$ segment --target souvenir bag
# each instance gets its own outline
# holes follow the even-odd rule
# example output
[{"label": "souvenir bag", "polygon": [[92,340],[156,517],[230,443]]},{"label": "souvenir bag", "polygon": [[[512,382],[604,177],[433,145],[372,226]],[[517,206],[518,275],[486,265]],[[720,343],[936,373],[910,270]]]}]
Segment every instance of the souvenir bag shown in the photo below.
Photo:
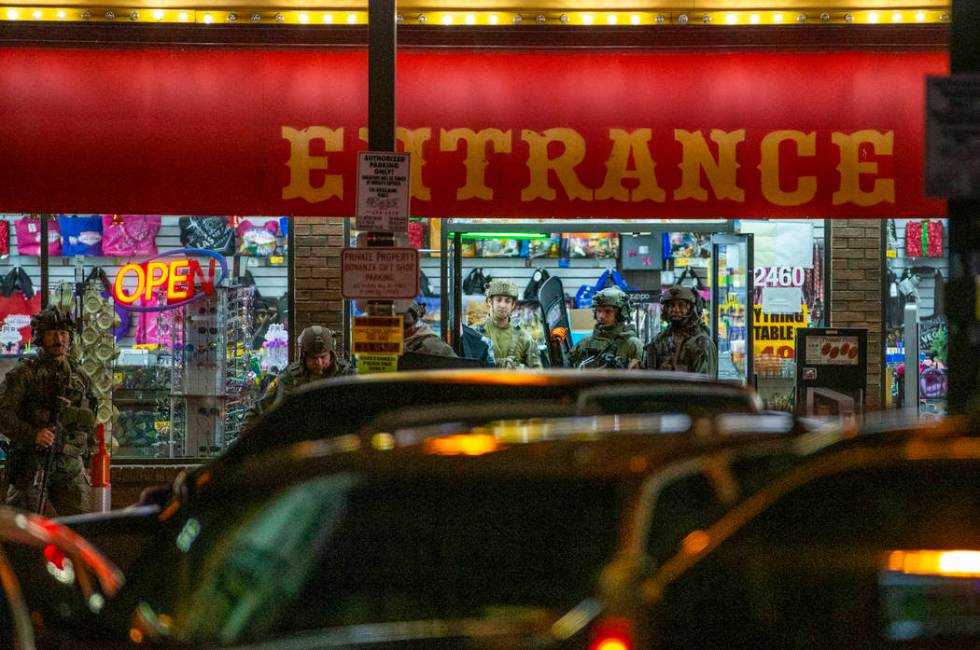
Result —
[{"label": "souvenir bag", "polygon": [[[175,334],[173,330],[176,323],[175,310],[139,312],[136,329],[135,340],[136,344],[155,344],[165,348],[170,348]],[[166,294],[162,292],[157,292],[148,300],[144,297],[140,299],[140,306],[145,307],[161,305],[166,303]]]},{"label": "souvenir bag", "polygon": [[422,223],[418,221],[410,220],[408,224],[408,234],[409,246],[416,249],[420,249],[424,248],[424,227]]},{"label": "souvenir bag", "polygon": [[32,340],[31,316],[41,310],[41,293],[35,293],[32,282],[23,269],[16,267],[5,276],[0,293],[0,345],[4,353],[18,353]]},{"label": "souvenir bag", "polygon": [[[17,244],[18,254],[28,256],[40,256],[41,223],[39,217],[24,217],[15,221],[14,225]],[[58,222],[54,217],[48,217],[48,256],[62,255],[62,240]]]},{"label": "souvenir bag", "polygon": [[109,256],[154,256],[158,254],[155,238],[161,227],[161,217],[157,215],[131,215],[101,214],[103,233],[103,254]]},{"label": "souvenir bag", "polygon": [[10,252],[10,243],[9,224],[6,220],[0,219],[0,258],[5,258],[9,256]]},{"label": "souvenir bag", "polygon": [[86,256],[102,256],[102,220],[100,216],[96,215],[84,217],[59,215],[58,221],[62,236],[62,255],[67,256],[81,255]]},{"label": "souvenir bag", "polygon": [[236,250],[235,233],[228,221],[228,217],[220,216],[190,217],[186,216],[179,218],[180,241],[185,248],[210,250],[227,256],[234,255]]},{"label": "souvenir bag", "polygon": [[925,233],[926,241],[925,246],[926,250],[925,252],[928,257],[943,257],[943,225],[941,221],[937,220],[929,220],[925,226]]},{"label": "souvenir bag", "polygon": [[923,256],[923,225],[921,221],[910,221],[906,223],[905,250],[907,257],[918,257]]},{"label": "souvenir bag", "polygon": [[270,220],[261,226],[257,226],[248,220],[243,220],[236,226],[240,242],[239,253],[244,256],[267,257],[276,253],[277,246],[277,237],[279,230],[278,220]]}]

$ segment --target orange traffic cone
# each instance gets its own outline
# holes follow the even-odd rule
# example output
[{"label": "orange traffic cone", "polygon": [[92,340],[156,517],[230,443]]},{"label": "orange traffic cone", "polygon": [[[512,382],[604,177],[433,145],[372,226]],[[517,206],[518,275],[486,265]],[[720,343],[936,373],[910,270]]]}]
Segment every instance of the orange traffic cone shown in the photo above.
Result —
[{"label": "orange traffic cone", "polygon": [[104,424],[99,423],[96,427],[96,438],[98,447],[96,452],[91,459],[91,469],[90,473],[92,489],[93,511],[100,512],[108,512],[111,508],[110,457],[105,442],[105,431]]}]

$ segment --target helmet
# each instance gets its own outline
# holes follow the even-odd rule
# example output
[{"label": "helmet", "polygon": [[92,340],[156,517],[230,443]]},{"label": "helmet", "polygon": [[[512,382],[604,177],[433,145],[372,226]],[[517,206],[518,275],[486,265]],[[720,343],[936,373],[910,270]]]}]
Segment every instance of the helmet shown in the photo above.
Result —
[{"label": "helmet", "polygon": [[687,302],[691,304],[693,309],[697,304],[697,299],[693,290],[689,288],[681,286],[673,286],[661,293],[660,300],[660,304],[665,305],[669,302],[678,300]]},{"label": "helmet", "polygon": [[630,306],[629,296],[619,288],[613,287],[609,287],[598,292],[593,296],[592,303],[593,308],[601,306],[609,306],[616,307],[622,313],[627,313]]},{"label": "helmet", "polygon": [[67,311],[56,307],[48,307],[35,314],[31,319],[31,323],[33,334],[33,344],[40,349],[44,333],[48,331],[57,330],[67,331],[74,334],[76,326],[71,314]]},{"label": "helmet", "polygon": [[404,317],[403,327],[409,327],[413,326],[419,322],[427,312],[426,304],[422,302],[413,302],[401,312]]},{"label": "helmet", "polygon": [[300,356],[303,357],[308,354],[318,355],[327,352],[335,352],[336,348],[334,334],[330,329],[317,325],[306,327],[301,333],[298,340]]},{"label": "helmet", "polygon": [[517,300],[519,296],[517,285],[507,280],[493,279],[489,283],[485,293],[487,298],[490,298],[497,295],[508,296]]},{"label": "helmet", "polygon": [[695,293],[695,291],[689,288],[681,286],[673,286],[661,293],[660,300],[660,304],[665,307],[672,302],[679,301],[689,303],[690,307],[688,314],[682,317],[672,318],[668,318],[669,322],[672,327],[685,327],[700,320],[702,309],[702,304],[700,295]]}]

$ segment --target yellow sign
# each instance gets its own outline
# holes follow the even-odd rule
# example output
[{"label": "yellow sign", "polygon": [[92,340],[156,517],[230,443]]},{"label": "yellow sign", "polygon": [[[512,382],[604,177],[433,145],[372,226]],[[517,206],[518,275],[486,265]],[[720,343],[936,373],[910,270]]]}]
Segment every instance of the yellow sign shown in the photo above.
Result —
[{"label": "yellow sign", "polygon": [[809,325],[807,304],[802,304],[798,313],[774,314],[764,312],[761,304],[755,304],[753,312],[753,354],[757,365],[764,360],[785,359],[795,359],[795,341],[797,328],[804,328]]},{"label": "yellow sign", "polygon": [[366,354],[377,355],[399,355],[402,351],[403,339],[402,316],[355,316],[352,331],[352,352],[356,355]]},{"label": "yellow sign", "polygon": [[397,367],[398,355],[388,354],[357,354],[357,369],[359,374],[364,374],[387,373],[397,371]]}]

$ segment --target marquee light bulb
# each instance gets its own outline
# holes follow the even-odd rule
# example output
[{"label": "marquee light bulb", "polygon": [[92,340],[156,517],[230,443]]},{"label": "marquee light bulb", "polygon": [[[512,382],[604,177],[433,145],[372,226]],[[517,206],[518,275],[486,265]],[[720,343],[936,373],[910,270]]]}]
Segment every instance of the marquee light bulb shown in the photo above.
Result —
[{"label": "marquee light bulb", "polygon": [[879,19],[879,16],[877,12],[872,11],[868,14],[867,18],[868,22],[874,24],[874,23],[878,23]]},{"label": "marquee light bulb", "polygon": [[303,24],[304,24],[308,23],[309,19],[309,18],[308,14],[304,13],[300,13],[299,15],[298,13],[298,21]]},{"label": "marquee light bulb", "polygon": [[178,19],[181,21],[186,21],[190,18],[187,12],[180,12],[178,15]]},{"label": "marquee light bulb", "polygon": [[34,10],[33,14],[32,12],[32,17],[37,20],[41,19],[42,17],[42,12],[39,10]]},{"label": "marquee light bulb", "polygon": [[444,25],[452,25],[453,23],[453,19],[452,15],[444,14],[441,19],[441,23]]},{"label": "marquee light bulb", "polygon": [[903,16],[901,12],[894,12],[892,15],[892,21],[897,23],[898,22],[902,22],[903,18]]},{"label": "marquee light bulb", "polygon": [[925,13],[920,11],[915,14],[916,21],[919,22],[924,22],[926,18],[926,17]]},{"label": "marquee light bulb", "polygon": [[467,14],[464,20],[467,25],[473,25],[476,23],[476,19],[475,15],[471,14]]},{"label": "marquee light bulb", "polygon": [[630,23],[633,25],[639,25],[641,21],[641,19],[639,15],[633,14],[630,18]]},{"label": "marquee light bulb", "polygon": [[166,13],[162,10],[161,9],[157,9],[153,10],[152,15],[155,20],[162,20],[165,14]]},{"label": "marquee light bulb", "polygon": [[607,16],[607,24],[611,25],[615,25],[618,21],[618,17],[614,14],[611,14]]},{"label": "marquee light bulb", "polygon": [[492,13],[489,17],[489,23],[493,25],[497,25],[499,23],[499,19],[498,15]]},{"label": "marquee light bulb", "polygon": [[589,14],[584,14],[582,17],[582,22],[587,25],[589,25],[593,24],[594,19],[593,15]]},{"label": "marquee light bulb", "polygon": [[352,13],[347,15],[347,23],[350,24],[356,24],[357,22],[357,15]]},{"label": "marquee light bulb", "polygon": [[777,13],[773,15],[773,22],[778,24],[783,22],[784,18],[782,13]]},{"label": "marquee light bulb", "polygon": [[733,13],[727,13],[725,20],[727,24],[732,25],[736,24],[738,21],[738,16]]},{"label": "marquee light bulb", "polygon": [[760,22],[760,16],[757,14],[751,14],[749,17],[749,22],[754,25],[758,25]]},{"label": "marquee light bulb", "polygon": [[333,14],[327,13],[325,14],[324,14],[322,18],[322,22],[326,24],[331,24],[334,22],[334,18]]},{"label": "marquee light bulb", "polygon": [[18,18],[19,14],[18,10],[13,8],[11,8],[7,10],[7,18],[10,20],[15,20]]},{"label": "marquee light bulb", "polygon": [[66,15],[65,11],[63,10],[59,10],[56,15],[58,19],[65,19]]}]

